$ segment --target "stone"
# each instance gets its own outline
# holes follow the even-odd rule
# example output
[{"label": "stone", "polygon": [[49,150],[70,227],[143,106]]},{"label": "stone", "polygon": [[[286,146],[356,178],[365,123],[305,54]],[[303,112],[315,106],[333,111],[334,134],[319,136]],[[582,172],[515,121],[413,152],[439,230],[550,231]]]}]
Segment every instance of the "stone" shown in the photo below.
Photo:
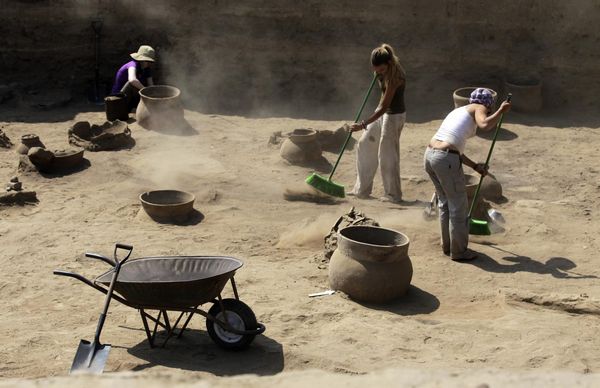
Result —
[{"label": "stone", "polygon": [[32,147],[27,151],[27,156],[32,163],[39,169],[48,169],[52,162],[54,158],[54,153],[44,148],[38,147]]},{"label": "stone", "polygon": [[8,148],[12,147],[13,144],[6,134],[0,129],[0,147],[4,148]]},{"label": "stone", "polygon": [[21,191],[22,189],[22,183],[20,182],[9,182],[7,186],[7,191]]},{"label": "stone", "polygon": [[21,205],[29,204],[38,202],[37,195],[35,191],[12,191],[4,193],[0,193],[0,206]]}]

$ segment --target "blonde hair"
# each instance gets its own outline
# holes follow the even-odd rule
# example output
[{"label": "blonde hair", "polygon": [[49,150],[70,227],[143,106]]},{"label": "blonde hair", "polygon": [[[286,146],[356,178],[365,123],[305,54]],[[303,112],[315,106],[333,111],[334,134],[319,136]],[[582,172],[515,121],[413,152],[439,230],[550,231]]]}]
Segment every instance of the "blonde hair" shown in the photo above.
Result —
[{"label": "blonde hair", "polygon": [[371,56],[371,64],[374,66],[378,66],[384,64],[389,64],[388,71],[384,74],[383,82],[387,87],[390,83],[401,84],[405,81],[406,73],[393,49],[389,44],[383,43],[372,51]]}]

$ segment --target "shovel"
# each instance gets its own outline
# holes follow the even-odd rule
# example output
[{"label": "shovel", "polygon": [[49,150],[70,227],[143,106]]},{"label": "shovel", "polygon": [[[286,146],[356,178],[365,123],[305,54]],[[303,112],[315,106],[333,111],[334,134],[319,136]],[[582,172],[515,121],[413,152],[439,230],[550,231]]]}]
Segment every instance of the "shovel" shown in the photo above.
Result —
[{"label": "shovel", "polygon": [[[103,310],[100,316],[93,341],[81,340],[73,361],[70,374],[101,374],[103,371],[112,345],[100,343],[100,336],[106,317],[116,281],[122,265],[129,257],[133,248],[132,246],[117,243],[114,252],[114,273],[107,293]],[[117,257],[117,249],[129,250],[126,257],[120,262]],[[96,258],[110,263],[110,260],[93,254],[86,254],[87,257]]]},{"label": "shovel", "polygon": [[429,220],[434,218],[437,214],[437,194],[435,191],[432,196],[431,200],[427,205],[423,212],[423,216],[425,220]]}]

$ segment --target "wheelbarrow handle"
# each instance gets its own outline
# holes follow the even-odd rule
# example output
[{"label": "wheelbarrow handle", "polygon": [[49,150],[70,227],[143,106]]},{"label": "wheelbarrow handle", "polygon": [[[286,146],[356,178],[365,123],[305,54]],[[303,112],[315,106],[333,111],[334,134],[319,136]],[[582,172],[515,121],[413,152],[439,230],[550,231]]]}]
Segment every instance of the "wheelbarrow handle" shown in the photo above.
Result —
[{"label": "wheelbarrow handle", "polygon": [[96,289],[101,292],[106,294],[107,290],[100,286],[99,286],[90,280],[79,274],[71,272],[60,270],[54,270],[53,273],[55,275],[75,278],[76,279],[90,286],[91,287]]},{"label": "wheelbarrow handle", "polygon": [[[104,294],[108,294],[108,289],[100,286],[79,274],[61,270],[54,270],[53,273],[55,275],[75,278],[76,279],[82,282],[99,291]],[[136,308],[135,305],[130,304],[123,298],[117,295],[113,294],[111,298],[116,300],[121,303],[132,308]]]},{"label": "wheelbarrow handle", "polygon": [[[116,243],[115,245],[114,254],[114,262],[115,262],[114,266],[116,267],[117,264],[123,264],[130,256],[132,252],[134,246],[120,243]],[[118,254],[117,256],[118,249],[120,249],[128,251],[128,252],[125,258],[121,260],[118,259]]]},{"label": "wheelbarrow handle", "polygon": [[101,260],[105,262],[113,267],[116,266],[116,262],[102,255],[95,253],[86,252],[85,255],[86,257]]}]

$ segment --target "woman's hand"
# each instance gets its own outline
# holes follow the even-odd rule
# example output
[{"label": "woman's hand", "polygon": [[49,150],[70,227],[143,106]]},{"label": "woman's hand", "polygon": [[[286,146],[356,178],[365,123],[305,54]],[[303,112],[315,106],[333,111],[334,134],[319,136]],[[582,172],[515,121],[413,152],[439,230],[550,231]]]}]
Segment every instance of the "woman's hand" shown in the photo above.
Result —
[{"label": "woman's hand", "polygon": [[486,176],[488,173],[488,167],[483,163],[478,163],[472,168],[482,176]]},{"label": "woman's hand", "polygon": [[351,125],[350,126],[350,131],[354,132],[359,131],[366,128],[366,126],[364,120],[359,123],[355,123]]},{"label": "woman's hand", "polygon": [[509,111],[511,107],[511,103],[507,101],[503,101],[501,105],[499,109],[498,109],[501,113],[505,113]]}]

